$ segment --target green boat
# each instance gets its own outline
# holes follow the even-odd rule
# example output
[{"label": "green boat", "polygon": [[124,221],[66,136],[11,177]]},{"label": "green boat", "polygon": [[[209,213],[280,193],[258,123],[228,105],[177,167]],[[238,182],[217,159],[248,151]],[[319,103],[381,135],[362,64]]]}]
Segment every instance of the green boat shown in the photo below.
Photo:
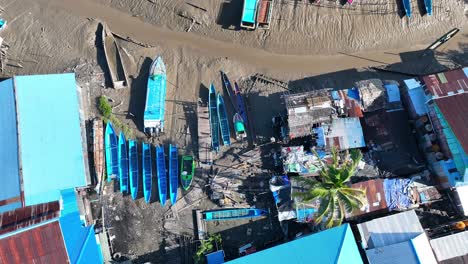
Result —
[{"label": "green boat", "polygon": [[181,180],[182,186],[184,190],[188,190],[193,180],[194,173],[195,169],[195,165],[193,156],[184,156],[182,157],[181,166]]}]

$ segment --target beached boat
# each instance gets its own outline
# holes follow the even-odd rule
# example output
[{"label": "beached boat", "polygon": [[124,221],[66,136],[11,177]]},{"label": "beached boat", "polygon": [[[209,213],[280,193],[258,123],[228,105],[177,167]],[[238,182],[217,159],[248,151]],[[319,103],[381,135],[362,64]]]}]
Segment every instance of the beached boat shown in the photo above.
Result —
[{"label": "beached boat", "polygon": [[237,102],[237,106],[239,110],[237,111],[241,116],[244,122],[244,126],[248,124],[247,113],[244,101],[242,97],[241,91],[237,83],[238,82],[234,82],[235,91]]},{"label": "beached boat", "polygon": [[167,199],[167,181],[166,168],[164,151],[164,147],[162,146],[157,146],[156,149],[156,153],[157,175],[159,196],[159,197],[161,205],[164,206]]},{"label": "beached boat", "polygon": [[255,29],[256,25],[257,7],[257,0],[244,0],[242,13],[240,25],[242,28],[251,29]]},{"label": "beached boat", "polygon": [[128,176],[129,172],[128,159],[127,146],[125,137],[123,133],[124,132],[120,132],[119,137],[119,144],[118,153],[119,167],[120,187],[120,191],[123,193],[127,193],[129,188],[128,185]]},{"label": "beached boat", "polygon": [[217,107],[217,103],[215,87],[214,88],[213,82],[210,87],[209,98],[209,114],[210,126],[211,140],[212,150],[218,153],[220,144],[219,139],[219,121]]},{"label": "beached boat", "polygon": [[221,133],[222,137],[223,145],[228,146],[231,144],[230,137],[229,121],[227,117],[227,114],[224,102],[222,95],[218,93],[217,100],[217,108],[218,114]]},{"label": "beached boat", "polygon": [[427,15],[431,16],[432,14],[432,0],[424,0],[424,3]]},{"label": "beached boat", "polygon": [[144,129],[146,133],[159,135],[160,133],[164,131],[164,122],[166,91],[166,68],[162,59],[159,55],[152,63],[150,68],[148,81],[147,86],[146,101],[144,115]]},{"label": "beached boat", "polygon": [[235,130],[236,138],[237,141],[241,141],[247,137],[245,125],[243,120],[240,114],[238,113],[236,113],[233,118],[234,130]]},{"label": "beached boat", "polygon": [[198,148],[198,161],[204,164],[212,164],[212,149],[211,145],[212,145],[210,124],[209,117],[209,109],[206,103],[200,101],[197,105],[197,114]]},{"label": "beached boat", "polygon": [[108,122],[106,126],[105,137],[105,146],[106,164],[107,180],[108,182],[116,178],[118,178],[119,172],[118,148],[118,141],[117,136],[111,122]]},{"label": "beached boat", "polygon": [[237,104],[236,101],[236,97],[235,92],[232,86],[230,81],[227,76],[223,71],[220,71],[221,76],[221,80],[224,88],[229,97],[231,104],[235,112],[238,112]]},{"label": "beached boat", "polygon": [[183,156],[181,162],[181,180],[182,186],[184,190],[188,190],[193,180],[195,169],[195,164],[194,160],[192,156]]},{"label": "beached boat", "polygon": [[149,204],[151,200],[152,186],[152,168],[151,149],[151,145],[146,143],[142,143],[142,164],[143,186],[143,190],[145,201]]},{"label": "beached boat", "polygon": [[128,143],[129,170],[130,188],[130,192],[133,199],[134,201],[137,197],[138,193],[138,181],[139,176],[138,161],[138,157],[137,142],[133,140],[129,140]]},{"label": "beached boat", "polygon": [[230,208],[228,209],[214,210],[206,211],[202,212],[203,218],[205,221],[222,220],[234,220],[246,218],[253,218],[267,215],[269,213],[266,211],[261,209],[251,208]]},{"label": "beached boat", "polygon": [[121,56],[120,49],[112,33],[108,27],[105,23],[101,23],[103,28],[102,33],[102,37],[104,52],[108,67],[110,76],[112,83],[113,87],[117,89],[124,88],[128,86],[128,82],[126,70]]},{"label": "beached boat", "polygon": [[169,181],[170,187],[169,185],[170,193],[170,200],[173,205],[177,202],[178,183],[178,169],[179,171],[178,164],[178,151],[176,146],[171,144],[169,147]]},{"label": "beached boat", "polygon": [[93,152],[94,170],[96,178],[96,187],[95,189],[97,193],[100,193],[101,184],[104,171],[104,144],[103,140],[104,138],[103,127],[103,123],[101,119],[93,119]]},{"label": "beached boat", "polygon": [[409,0],[402,0],[404,9],[405,9],[405,13],[407,17],[411,18],[412,13],[411,6],[411,1]]},{"label": "beached boat", "polygon": [[[258,6],[257,23],[257,27],[265,29],[269,29],[270,27],[272,15],[273,5],[274,7],[274,1],[272,0],[259,0]],[[350,1],[352,0],[347,0]]]}]

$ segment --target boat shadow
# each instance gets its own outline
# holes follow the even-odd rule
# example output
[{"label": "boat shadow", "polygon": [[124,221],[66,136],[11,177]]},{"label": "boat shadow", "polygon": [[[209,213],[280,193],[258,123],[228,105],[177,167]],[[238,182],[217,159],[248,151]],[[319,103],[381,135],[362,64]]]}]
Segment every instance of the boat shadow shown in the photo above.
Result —
[{"label": "boat shadow", "polygon": [[147,82],[149,74],[149,69],[152,62],[152,59],[148,57],[145,57],[140,67],[140,71],[137,76],[130,76],[131,80],[130,91],[130,99],[128,111],[134,123],[138,130],[144,131],[144,126],[143,121],[144,113],[146,98],[146,92]]},{"label": "boat shadow", "polygon": [[104,74],[105,87],[111,87],[113,86],[112,81],[110,76],[110,72],[105,55],[103,43],[103,39],[102,37],[104,28],[102,23],[98,23],[97,29],[95,33],[96,60],[98,64],[101,68]]},{"label": "boat shadow", "polygon": [[233,30],[240,30],[240,22],[242,14],[243,4],[243,0],[229,0],[231,1],[222,2],[219,9],[218,16],[215,22],[224,29]]}]

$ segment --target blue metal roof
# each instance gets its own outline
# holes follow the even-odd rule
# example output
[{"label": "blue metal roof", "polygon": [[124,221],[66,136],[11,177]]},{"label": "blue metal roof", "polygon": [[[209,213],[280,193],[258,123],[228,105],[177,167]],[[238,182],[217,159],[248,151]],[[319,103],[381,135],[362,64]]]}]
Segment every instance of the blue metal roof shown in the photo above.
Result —
[{"label": "blue metal roof", "polygon": [[406,80],[404,81],[408,89],[408,94],[410,98],[412,105],[413,108],[417,115],[421,116],[427,113],[429,111],[428,110],[425,104],[426,97],[424,93],[424,91],[420,83],[418,82],[414,79],[409,79],[411,80]]},{"label": "blue metal roof", "polygon": [[[0,153],[0,201],[9,199],[20,196],[20,183],[18,157],[18,150],[16,117],[15,98],[13,88],[13,81],[11,79],[0,82],[0,122],[1,126],[0,133],[0,144],[1,148]],[[17,208],[18,203],[7,206],[0,206],[0,213]]]},{"label": "blue metal roof", "polygon": [[220,264],[224,263],[224,252],[223,250],[219,250],[219,251],[214,252],[206,255],[207,264]]},{"label": "blue metal roof", "polygon": [[24,187],[25,205],[31,205],[58,200],[60,196],[60,190],[86,185],[82,143],[79,112],[79,104],[74,73],[60,74],[25,76],[14,77],[15,90],[17,101],[17,114],[19,118],[19,132],[23,183]]},{"label": "blue metal roof", "polygon": [[352,263],[354,264],[363,263],[351,229],[348,223],[344,225],[323,231],[318,233],[303,237],[293,241],[271,248],[228,262],[233,264],[242,263],[263,263],[276,264],[293,263],[297,264],[306,263]]},{"label": "blue metal roof", "polygon": [[399,102],[401,101],[399,88],[398,85],[394,84],[387,84],[383,86],[386,88],[388,97],[388,101],[391,103],[392,102]]},{"label": "blue metal roof", "polygon": [[71,189],[66,189],[61,191],[60,193],[61,197],[60,200],[61,206],[61,210],[60,215],[64,216],[65,215],[76,212],[79,212],[78,204],[76,194],[74,188],[69,188]]},{"label": "blue metal roof", "polygon": [[79,212],[73,212],[59,218],[62,233],[64,238],[65,244],[70,261],[71,264],[80,263],[103,263],[103,258],[100,246],[97,242],[94,231],[94,226],[84,227],[79,215]]}]

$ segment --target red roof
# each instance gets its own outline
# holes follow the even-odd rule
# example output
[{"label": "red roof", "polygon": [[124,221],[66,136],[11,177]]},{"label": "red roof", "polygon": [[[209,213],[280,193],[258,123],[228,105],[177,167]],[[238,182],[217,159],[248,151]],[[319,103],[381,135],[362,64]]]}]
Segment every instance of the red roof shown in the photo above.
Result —
[{"label": "red roof", "polygon": [[441,111],[448,123],[453,132],[462,146],[465,152],[468,153],[468,93],[452,96],[437,99],[435,102]]},{"label": "red roof", "polygon": [[16,264],[31,263],[42,264],[56,264],[69,263],[69,261],[66,250],[59,223],[58,221],[54,221],[54,222],[22,232],[17,234],[0,240],[0,263]]},{"label": "red roof", "polygon": [[468,78],[463,69],[454,70],[435,74],[422,77],[427,89],[433,96],[437,97],[446,96],[451,94],[455,94],[459,93],[468,92]]},{"label": "red roof", "polygon": [[385,193],[383,185],[383,179],[375,179],[353,184],[350,186],[353,188],[365,189],[366,193],[367,205],[364,211],[357,209],[350,213],[347,213],[347,218],[359,216],[367,214],[373,212],[386,210],[387,206],[385,198]]}]

